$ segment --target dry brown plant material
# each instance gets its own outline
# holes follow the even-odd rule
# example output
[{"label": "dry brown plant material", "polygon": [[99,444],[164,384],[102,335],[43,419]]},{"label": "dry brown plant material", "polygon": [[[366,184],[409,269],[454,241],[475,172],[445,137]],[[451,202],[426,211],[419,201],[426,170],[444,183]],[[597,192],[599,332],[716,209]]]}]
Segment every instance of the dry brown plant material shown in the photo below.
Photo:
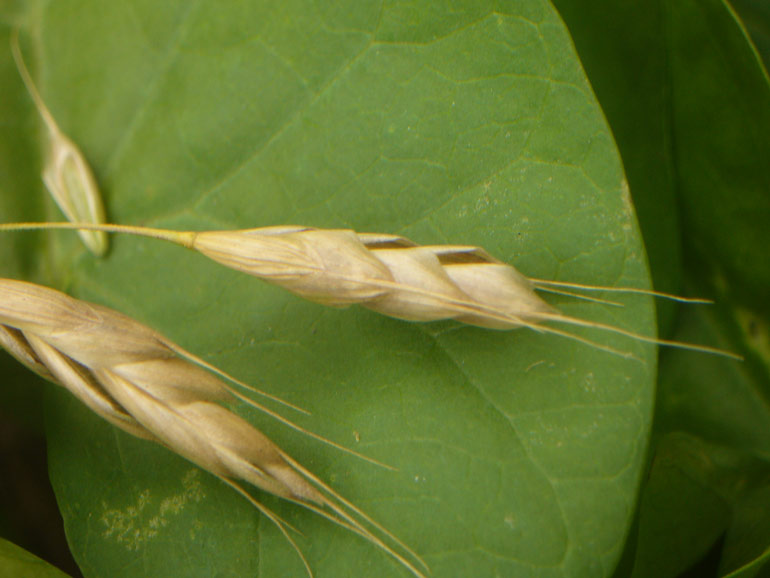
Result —
[{"label": "dry brown plant material", "polygon": [[[23,281],[0,279],[0,345],[33,371],[67,389],[101,417],[132,435],[159,443],[211,473],[238,491],[275,524],[298,553],[311,577],[311,571],[304,557],[287,530],[294,529],[249,494],[239,482],[244,481],[272,494],[299,504],[363,537],[395,558],[416,576],[424,576],[416,565],[427,568],[420,558],[385,530],[311,474],[249,423],[220,404],[240,398],[299,430],[304,430],[233,389],[212,373],[231,378],[139,322],[108,308],[78,300],[52,289]],[[366,527],[372,527],[396,546],[390,546]],[[267,393],[254,390],[279,402]]]},{"label": "dry brown plant material", "polygon": [[358,304],[388,316],[414,321],[432,321],[450,319],[481,327],[506,330],[522,327],[575,340],[611,353],[633,358],[632,354],[543,323],[548,322],[591,328],[619,334],[635,340],[741,359],[738,355],[711,347],[666,340],[640,334],[614,326],[567,316],[550,306],[536,294],[536,290],[566,294],[574,297],[612,304],[614,303],[565,290],[636,293],[693,303],[705,302],[637,288],[592,286],[527,278],[512,266],[495,259],[480,247],[447,245],[420,246],[408,239],[395,235],[359,233],[349,230],[286,226],[227,231],[175,231],[134,226],[57,223],[16,223],[0,225],[0,231],[39,229],[85,229],[124,233],[166,240],[194,250],[228,267],[260,278],[312,301],[338,307]]},{"label": "dry brown plant material", "polygon": [[[67,219],[72,222],[105,223],[105,213],[101,196],[96,180],[83,154],[71,139],[62,132],[38,91],[24,62],[18,42],[18,33],[16,30],[11,37],[12,53],[20,75],[46,128],[48,138],[45,165],[42,175],[43,180],[51,195]],[[85,245],[97,256],[103,256],[109,247],[106,232],[98,231],[79,230],[79,234]]]}]

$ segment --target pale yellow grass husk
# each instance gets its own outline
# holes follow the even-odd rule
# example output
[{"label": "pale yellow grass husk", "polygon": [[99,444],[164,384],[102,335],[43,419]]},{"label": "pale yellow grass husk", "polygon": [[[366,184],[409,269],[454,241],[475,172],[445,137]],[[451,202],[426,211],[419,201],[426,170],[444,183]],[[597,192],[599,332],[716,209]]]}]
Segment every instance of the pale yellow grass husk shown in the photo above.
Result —
[{"label": "pale yellow grass husk", "polygon": [[[47,142],[45,164],[42,175],[43,180],[49,192],[67,219],[72,222],[83,222],[95,224],[105,223],[105,212],[101,194],[92,170],[79,148],[61,129],[45,103],[29,73],[20,50],[17,31],[11,35],[11,46],[14,59],[21,77],[46,128]],[[85,245],[97,256],[103,256],[109,247],[106,232],[82,230],[78,232]]]},{"label": "pale yellow grass husk", "polygon": [[[404,545],[325,485],[246,421],[221,404],[235,398],[246,399],[209,371],[211,367],[143,324],[108,308],[78,300],[52,289],[23,281],[0,279],[0,344],[22,363],[42,376],[66,388],[96,413],[114,425],[135,436],[160,443],[221,479],[234,488],[273,521],[298,552],[311,575],[309,566],[287,531],[288,525],[260,503],[239,484],[244,481],[272,494],[295,502],[358,534],[390,554],[417,576],[424,576],[415,564],[425,567],[424,563]],[[389,546],[366,525],[373,527],[396,546]],[[278,418],[276,413],[253,403]]]},{"label": "pale yellow grass husk", "polygon": [[304,298],[326,305],[340,307],[357,304],[389,316],[412,321],[432,321],[452,319],[459,322],[499,330],[526,328],[578,341],[613,354],[634,358],[632,354],[552,326],[563,324],[616,333],[634,340],[742,359],[737,355],[710,347],[659,339],[614,326],[564,315],[542,299],[535,291],[547,291],[614,305],[619,304],[574,292],[595,290],[643,294],[689,302],[703,303],[698,299],[687,299],[644,289],[627,287],[599,287],[527,278],[511,265],[501,262],[479,247],[457,245],[421,246],[398,235],[362,233],[341,229],[321,229],[297,226],[282,226],[230,231],[177,231],[120,225],[101,225],[54,223],[16,223],[0,225],[0,231],[31,229],[84,229],[118,232],[162,239],[190,248],[226,266],[280,286]]}]

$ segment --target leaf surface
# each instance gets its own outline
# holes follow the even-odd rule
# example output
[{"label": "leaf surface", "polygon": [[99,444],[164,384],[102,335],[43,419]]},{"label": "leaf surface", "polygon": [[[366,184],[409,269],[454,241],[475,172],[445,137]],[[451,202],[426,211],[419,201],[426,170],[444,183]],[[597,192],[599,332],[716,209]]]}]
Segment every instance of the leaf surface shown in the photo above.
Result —
[{"label": "leaf surface", "polygon": [[[467,2],[450,9],[434,2],[397,3],[357,2],[292,2],[247,4],[207,2],[50,3],[31,27],[41,55],[36,76],[52,112],[92,163],[112,221],[175,228],[205,229],[300,224],[402,234],[420,243],[478,244],[532,276],[601,284],[648,285],[645,258],[614,143],[559,18],[547,2]],[[398,467],[397,473],[376,468],[301,436],[242,406],[236,409],[299,461],[396,534],[425,558],[435,576],[598,576],[612,573],[630,523],[650,427],[655,364],[653,348],[617,339],[607,341],[642,360],[627,360],[543,333],[487,331],[448,323],[421,325],[392,320],[361,309],[327,310],[159,241],[114,236],[109,257],[95,261],[71,234],[55,233],[50,253],[63,288],[78,297],[100,302],[148,323],[184,347],[242,379],[313,411],[312,417],[289,416],[314,431]],[[303,576],[302,565],[275,528],[228,488],[162,448],[130,438],[94,417],[64,392],[51,388],[48,426],[52,476],[76,558],[87,576]],[[289,503],[257,495],[304,534],[297,539],[317,576],[399,576],[407,572],[372,546]],[[554,299],[566,313],[651,333],[654,321],[649,300],[634,298],[620,308]]]},{"label": "leaf surface", "polygon": [[[678,576],[716,547],[717,562],[712,570],[724,574],[745,566],[748,573],[763,565],[769,536],[760,519],[767,509],[770,369],[767,294],[770,265],[765,254],[770,238],[766,224],[770,216],[768,189],[770,87],[765,67],[730,4],[721,0],[658,2],[640,4],[594,3],[589,14],[577,2],[561,0],[555,2],[564,15],[619,144],[647,243],[656,286],[685,278],[688,292],[715,299],[718,307],[681,312],[673,337],[678,340],[718,343],[723,347],[744,352],[748,360],[742,365],[670,351],[662,355],[656,423],[657,438],[649,478],[642,494],[637,539],[628,548],[636,553],[634,576]],[[765,4],[748,1],[736,3],[756,44],[761,47],[764,40]],[[682,246],[685,264],[671,274],[671,265],[662,245],[670,246],[674,257]],[[674,236],[663,237],[660,215],[678,215]],[[609,33],[597,35],[592,14],[614,24]],[[668,174],[666,199],[660,190],[661,173]]]},{"label": "leaf surface", "polygon": [[66,578],[66,574],[33,555],[22,548],[6,540],[0,538],[0,571],[7,576],[23,576],[29,578]]}]

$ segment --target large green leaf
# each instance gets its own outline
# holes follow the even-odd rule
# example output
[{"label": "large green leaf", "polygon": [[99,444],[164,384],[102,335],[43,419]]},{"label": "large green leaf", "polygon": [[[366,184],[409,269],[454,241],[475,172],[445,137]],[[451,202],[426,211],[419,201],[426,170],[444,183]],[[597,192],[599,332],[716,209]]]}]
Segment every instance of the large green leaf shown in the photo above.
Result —
[{"label": "large green leaf", "polygon": [[668,14],[673,126],[676,136],[675,159],[679,176],[679,189],[686,229],[691,245],[724,275],[733,281],[736,298],[768,314],[767,289],[770,285],[770,268],[767,264],[766,253],[770,215],[770,174],[767,170],[770,139],[770,81],[758,55],[741,24],[726,2],[718,0],[704,2],[682,1],[670,4]]},{"label": "large green leaf", "polygon": [[66,578],[67,575],[59,570],[14,544],[0,538],[0,571],[3,575],[7,576],[31,578]]},{"label": "large green leaf", "polygon": [[[179,228],[244,227],[293,223],[405,234],[419,242],[479,244],[533,276],[603,284],[648,285],[645,260],[615,146],[560,20],[546,1],[441,3],[309,2],[296,0],[280,3],[158,2],[52,2],[31,22],[25,46],[39,50],[37,79],[54,115],[91,160],[113,221]],[[419,325],[383,318],[365,310],[326,310],[158,241],[115,237],[109,257],[95,261],[73,234],[51,235],[55,276],[71,294],[109,305],[142,320],[217,365],[313,411],[312,417],[291,416],[306,427],[398,467],[398,473],[379,469],[300,436],[247,408],[238,410],[304,464],[396,533],[427,560],[435,576],[610,575],[622,549],[634,507],[649,432],[655,364],[653,349],[624,341],[614,342],[640,359],[628,360],[546,334],[492,332],[448,323]],[[74,552],[86,576],[301,576],[305,570],[277,530],[228,488],[162,448],[131,438],[94,417],[64,392],[51,388],[48,426],[52,477]],[[318,577],[405,575],[405,570],[363,541],[296,507],[260,494],[261,499],[304,533],[298,541]],[[649,300],[634,298],[623,308],[556,300],[565,312],[650,333],[655,328]]]},{"label": "large green leaf", "polygon": [[645,488],[641,505],[639,543],[633,577],[657,576],[662,578],[679,576],[702,557],[729,527],[718,575],[724,575],[745,565],[759,566],[767,548],[767,539],[770,534],[767,497],[770,468],[767,463],[746,452],[740,452],[732,448],[714,445],[682,432],[665,434],[658,442],[648,484]]},{"label": "large green leaf", "polygon": [[[0,115],[3,131],[0,140],[0,214],[3,220],[40,219],[42,203],[38,195],[34,194],[39,188],[39,178],[34,172],[38,156],[35,119],[30,114],[29,98],[19,78],[10,50],[2,49],[0,53],[0,76],[3,88],[0,92]],[[0,243],[0,260],[4,276],[31,276],[39,263],[29,257],[37,251],[36,242],[40,235],[35,234],[27,236],[9,236]],[[0,46],[10,46],[10,28],[0,23]]]},{"label": "large green leaf", "polygon": [[[666,1],[636,2],[554,0],[555,4],[568,26],[588,75],[617,141],[644,238],[654,284],[657,290],[680,293],[682,281],[682,245],[679,209],[676,199],[676,169],[673,157],[671,124],[665,34],[663,26]],[[674,310],[672,304],[658,303],[661,333],[668,333],[673,322]]]},{"label": "large green leaf", "polygon": [[[636,548],[636,576],[676,576],[699,560],[724,536],[711,571],[725,574],[743,565],[752,572],[765,561],[770,534],[756,518],[770,508],[767,471],[770,452],[770,359],[767,298],[770,270],[766,249],[770,244],[770,198],[767,193],[770,186],[770,86],[765,68],[742,25],[728,3],[719,0],[635,3],[599,2],[587,14],[581,2],[558,1],[617,139],[649,249],[655,281],[669,276],[665,253],[655,256],[655,241],[662,241],[659,215],[681,213],[675,237],[662,240],[673,247],[685,246],[685,267],[675,275],[687,278],[690,291],[715,298],[720,305],[713,311],[690,311],[680,318],[675,339],[708,340],[747,352],[747,362],[741,365],[669,352],[662,358],[656,424],[659,440],[640,506],[639,537],[628,549]],[[749,24],[761,41],[765,10],[749,0],[743,3],[745,16],[757,16]],[[597,35],[594,14],[613,24],[612,33]],[[669,173],[667,202],[660,193],[658,170]],[[684,437],[689,443],[673,443]]]},{"label": "large green leaf", "polygon": [[744,24],[745,28],[763,61],[766,70],[770,64],[770,5],[762,0],[732,0],[730,3]]}]

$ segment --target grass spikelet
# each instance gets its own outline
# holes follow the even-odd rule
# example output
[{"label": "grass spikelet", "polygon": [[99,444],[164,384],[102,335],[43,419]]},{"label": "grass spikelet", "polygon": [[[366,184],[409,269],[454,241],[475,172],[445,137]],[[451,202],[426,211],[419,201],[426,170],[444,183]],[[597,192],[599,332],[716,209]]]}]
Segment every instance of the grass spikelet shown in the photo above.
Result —
[{"label": "grass spikelet", "polygon": [[[308,563],[287,531],[292,528],[252,496],[240,483],[246,483],[298,504],[359,535],[393,557],[418,577],[423,577],[424,562],[403,544],[306,470],[257,429],[221,404],[236,398],[248,400],[210,372],[206,364],[148,327],[109,308],[74,299],[58,291],[23,281],[0,279],[0,345],[32,370],[67,389],[101,417],[132,435],[159,443],[211,473],[238,491],[273,522],[293,546],[312,577]],[[295,429],[304,430],[272,411],[252,403]]]},{"label": "grass spikelet", "polygon": [[[11,38],[12,53],[19,72],[39,114],[46,128],[48,140],[45,163],[42,178],[51,195],[67,219],[72,222],[105,223],[105,213],[100,192],[94,176],[82,153],[72,140],[63,133],[42,98],[26,66],[19,46],[18,31],[14,31]],[[81,230],[79,233],[85,245],[97,256],[103,256],[109,247],[106,232]]]},{"label": "grass spikelet", "polygon": [[688,299],[639,288],[593,286],[528,278],[510,265],[498,260],[479,247],[467,246],[420,246],[408,239],[396,235],[361,233],[348,230],[331,230],[292,226],[226,231],[177,231],[132,226],[59,223],[0,223],[0,231],[40,229],[84,229],[123,233],[166,240],[194,250],[226,266],[280,286],[311,301],[333,306],[360,305],[389,316],[412,321],[431,321],[453,319],[463,323],[500,330],[525,328],[574,340],[607,352],[631,358],[632,354],[553,326],[559,324],[590,328],[623,336],[634,340],[742,360],[739,355],[707,346],[664,340],[609,325],[564,315],[544,301],[535,291],[553,292],[616,306],[620,304],[582,294],[586,291],[609,291],[647,295],[693,303],[704,303],[699,299]]}]

